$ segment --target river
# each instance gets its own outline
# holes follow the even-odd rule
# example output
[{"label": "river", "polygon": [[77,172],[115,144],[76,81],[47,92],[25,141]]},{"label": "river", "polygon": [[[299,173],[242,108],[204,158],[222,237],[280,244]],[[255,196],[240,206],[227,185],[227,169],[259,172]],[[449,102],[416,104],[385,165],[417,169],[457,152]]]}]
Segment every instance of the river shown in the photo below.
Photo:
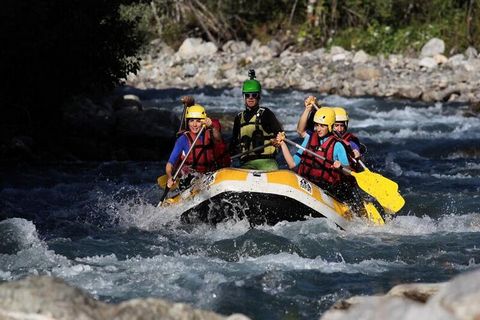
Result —
[{"label": "river", "polygon": [[[118,302],[133,298],[156,297],[189,304],[224,314],[242,313],[254,319],[316,319],[337,300],[355,295],[382,294],[398,283],[444,281],[467,270],[479,268],[480,258],[480,118],[463,118],[461,105],[416,103],[409,101],[321,96],[326,105],[343,105],[350,113],[350,127],[368,147],[366,162],[370,168],[398,182],[401,194],[406,198],[406,205],[397,215],[391,216],[383,227],[369,225],[359,219],[347,233],[323,219],[312,219],[250,229],[245,221],[227,221],[214,227],[206,225],[181,225],[169,210],[155,208],[161,193],[154,186],[156,177],[163,174],[165,162],[83,162],[1,167],[0,216],[7,218],[0,222],[0,281],[11,281],[30,275],[49,275],[59,277],[106,302]],[[191,94],[213,114],[221,114],[230,119],[243,108],[240,89],[191,91],[171,90],[132,91],[140,96],[147,107],[171,108],[180,114],[179,95]],[[262,104],[272,109],[284,125],[288,137],[296,139],[295,127],[308,92],[290,91],[264,92]]]}]

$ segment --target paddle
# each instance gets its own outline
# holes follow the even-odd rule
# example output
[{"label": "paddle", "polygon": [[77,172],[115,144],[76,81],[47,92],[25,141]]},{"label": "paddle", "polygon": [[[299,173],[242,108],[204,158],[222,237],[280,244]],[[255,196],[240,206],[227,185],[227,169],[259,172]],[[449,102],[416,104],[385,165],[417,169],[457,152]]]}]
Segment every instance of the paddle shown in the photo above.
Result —
[{"label": "paddle", "polygon": [[[396,213],[402,208],[405,203],[405,201],[402,196],[398,192],[398,186],[395,182],[376,173],[372,172],[367,169],[361,172],[355,172],[347,168],[341,167],[342,171],[347,174],[351,175],[355,178],[358,185],[361,189],[372,196],[385,208]],[[288,143],[322,160],[328,161],[325,157],[321,156],[286,138],[284,140]]]},{"label": "paddle", "polygon": [[384,225],[385,223],[384,219],[383,218],[373,203],[365,201],[363,201],[363,204],[367,214],[368,219],[374,223],[375,224],[380,225]]},{"label": "paddle", "polygon": [[[160,188],[165,189],[168,181],[168,177],[167,175],[163,175],[157,178],[157,183]],[[178,184],[176,180],[174,184],[170,189],[171,190],[173,190],[177,188],[178,186]]]},{"label": "paddle", "polygon": [[189,106],[194,104],[195,102],[193,99],[193,97],[191,100],[187,98],[192,98],[188,96],[185,96],[181,98],[181,102],[183,103],[183,110],[179,128],[177,133],[177,137],[181,135],[185,130],[185,118],[187,109]]},{"label": "paddle", "polygon": [[262,149],[267,147],[273,144],[273,142],[271,141],[261,146],[258,146],[250,150],[245,151],[241,153],[235,155],[231,157],[232,160],[243,156],[250,153],[255,152]]},{"label": "paddle", "polygon": [[[197,141],[206,127],[207,126],[203,125],[192,143],[190,148],[182,161],[176,171],[172,177],[173,181],[176,181],[177,177],[181,170],[186,160],[193,149]],[[162,196],[161,195],[160,201],[158,205],[159,206],[162,204],[166,197],[170,189],[167,185]]]}]

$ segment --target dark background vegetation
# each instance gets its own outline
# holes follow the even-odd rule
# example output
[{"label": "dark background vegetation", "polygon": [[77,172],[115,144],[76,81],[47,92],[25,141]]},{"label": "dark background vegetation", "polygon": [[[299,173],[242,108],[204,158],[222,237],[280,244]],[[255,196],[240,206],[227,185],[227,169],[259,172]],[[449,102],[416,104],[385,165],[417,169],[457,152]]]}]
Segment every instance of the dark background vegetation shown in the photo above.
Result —
[{"label": "dark background vegetation", "polygon": [[409,53],[417,51],[431,37],[441,37],[447,44],[447,54],[459,53],[469,46],[480,47],[480,1],[474,0],[275,0],[148,0],[38,0],[34,1],[8,0],[3,2],[0,13],[1,43],[0,58],[2,81],[1,89],[2,95],[0,123],[0,156],[4,157],[12,138],[20,135],[33,136],[40,148],[51,142],[54,135],[62,135],[62,109],[75,96],[101,97],[121,82],[125,75],[138,69],[137,55],[150,40],[160,38],[176,49],[186,37],[200,37],[220,45],[229,40],[242,40],[248,42],[255,38],[263,42],[275,39],[293,50],[304,50],[325,46],[340,45],[347,49],[363,49],[369,53]]},{"label": "dark background vegetation", "polygon": [[372,54],[383,53],[399,53],[412,50],[417,50],[432,37],[440,37],[446,42],[448,50],[454,52],[462,51],[469,46],[478,46],[480,39],[480,1],[476,0],[276,0],[177,0],[155,0],[136,4],[124,9],[125,16],[140,18],[140,28],[152,37],[160,37],[174,47],[178,47],[186,36],[197,36],[220,44],[230,39],[250,41],[254,38],[264,41],[275,38],[300,50],[335,45],[340,45],[347,49],[362,49]]}]

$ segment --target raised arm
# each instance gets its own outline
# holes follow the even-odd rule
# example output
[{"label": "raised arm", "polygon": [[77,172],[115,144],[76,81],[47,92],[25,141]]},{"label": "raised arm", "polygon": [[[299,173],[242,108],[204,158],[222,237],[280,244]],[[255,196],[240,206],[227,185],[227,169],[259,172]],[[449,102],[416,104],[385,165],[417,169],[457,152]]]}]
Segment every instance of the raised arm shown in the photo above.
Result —
[{"label": "raised arm", "polygon": [[301,115],[299,120],[297,124],[297,133],[302,137],[304,137],[307,127],[307,122],[310,114],[314,108],[314,104],[316,104],[316,97],[312,96],[310,96],[306,98],[304,102],[305,108]]}]

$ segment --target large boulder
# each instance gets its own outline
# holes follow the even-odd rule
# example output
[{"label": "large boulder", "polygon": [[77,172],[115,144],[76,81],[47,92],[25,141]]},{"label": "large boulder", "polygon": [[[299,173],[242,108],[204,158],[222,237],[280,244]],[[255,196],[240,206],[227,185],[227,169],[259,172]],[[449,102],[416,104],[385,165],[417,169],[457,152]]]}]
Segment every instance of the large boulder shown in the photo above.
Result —
[{"label": "large boulder", "polygon": [[438,38],[432,38],[422,47],[420,55],[420,58],[429,57],[433,57],[438,54],[443,54],[445,50],[445,45],[444,41]]},{"label": "large boulder", "polygon": [[357,79],[365,81],[375,80],[379,79],[382,75],[382,70],[373,66],[365,66],[361,65],[363,66],[358,66],[354,68],[354,77]]},{"label": "large boulder", "polygon": [[106,319],[129,320],[141,319],[190,320],[201,320],[205,319],[219,320],[223,319],[234,320],[249,320],[245,315],[237,314],[226,317],[213,312],[193,308],[185,304],[168,302],[160,299],[139,299],[131,300],[118,304],[107,304],[94,299],[88,294],[77,288],[70,286],[62,280],[49,277],[30,277],[19,281],[4,283],[0,286],[0,318],[8,320],[23,319],[53,320],[62,319],[102,320]]},{"label": "large boulder", "polygon": [[218,50],[217,46],[211,42],[203,42],[203,40],[199,38],[186,38],[178,50],[177,54],[180,58],[185,59],[189,59],[199,57],[211,56],[211,55],[215,54]]},{"label": "large boulder", "polygon": [[418,283],[400,285],[393,288],[384,296],[360,297],[353,297],[337,302],[322,316],[320,320],[342,320],[359,319],[368,320],[372,319],[415,320],[419,319],[428,320],[459,320],[480,319],[480,275],[480,269],[460,275],[447,283],[425,284]]}]

